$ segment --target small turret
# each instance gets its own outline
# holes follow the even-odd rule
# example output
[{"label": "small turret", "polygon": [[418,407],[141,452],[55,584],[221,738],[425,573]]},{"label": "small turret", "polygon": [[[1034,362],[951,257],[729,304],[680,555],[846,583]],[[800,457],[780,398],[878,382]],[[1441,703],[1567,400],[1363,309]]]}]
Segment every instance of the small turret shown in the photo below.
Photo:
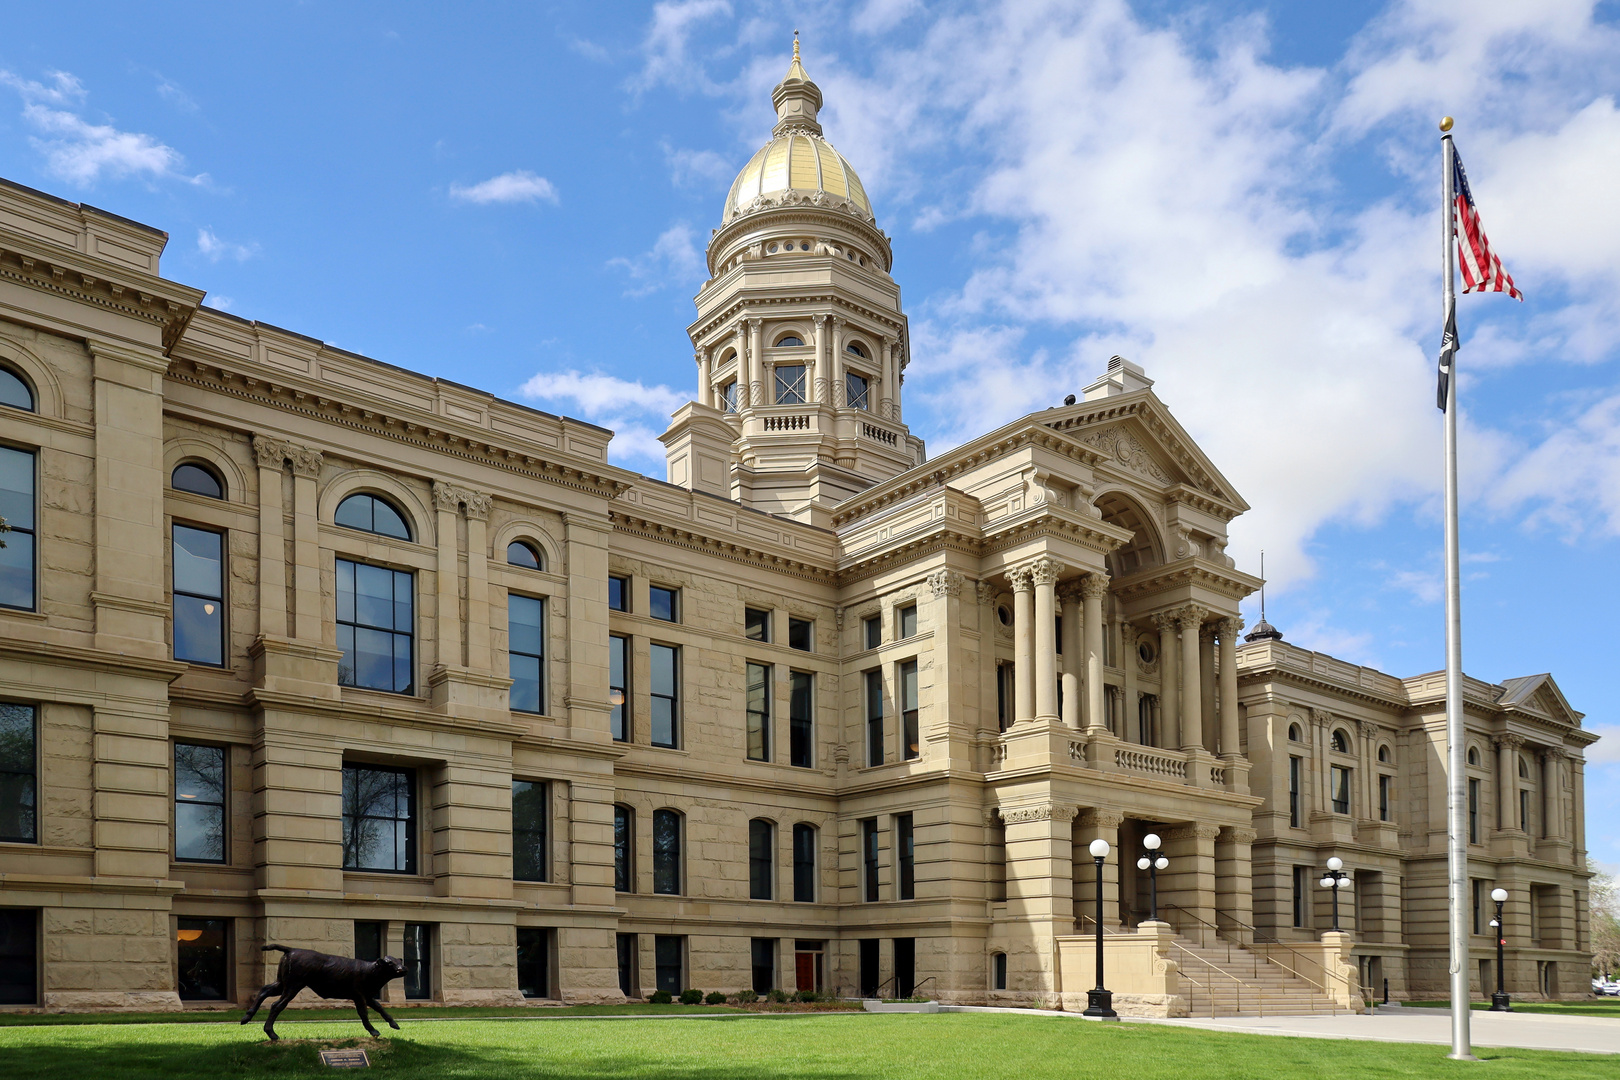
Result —
[{"label": "small turret", "polygon": [[798,34],[795,29],[792,61],[784,79],[773,90],[772,99],[778,115],[778,122],[773,130],[775,136],[790,130],[801,130],[820,135],[823,130],[816,119],[824,98],[819,88],[809,77],[801,63]]}]

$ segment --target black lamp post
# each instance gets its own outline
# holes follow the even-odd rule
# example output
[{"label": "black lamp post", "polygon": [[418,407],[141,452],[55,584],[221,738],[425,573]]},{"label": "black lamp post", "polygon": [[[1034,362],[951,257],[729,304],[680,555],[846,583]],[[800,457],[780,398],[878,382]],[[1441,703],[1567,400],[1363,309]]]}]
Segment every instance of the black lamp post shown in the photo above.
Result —
[{"label": "black lamp post", "polygon": [[1509,996],[1505,991],[1504,964],[1505,928],[1503,924],[1503,906],[1508,896],[1507,890],[1497,887],[1490,895],[1495,904],[1495,917],[1490,923],[1496,937],[1497,969],[1497,984],[1489,1010],[1503,1012],[1512,1011]]},{"label": "black lamp post", "polygon": [[1349,886],[1351,882],[1351,876],[1343,871],[1343,861],[1337,857],[1332,857],[1327,862],[1327,871],[1319,883],[1321,887],[1332,890],[1332,929],[1335,933],[1340,930],[1337,898],[1340,890]]},{"label": "black lamp post", "polygon": [[1157,921],[1156,879],[1156,871],[1168,868],[1169,860],[1159,852],[1161,840],[1157,834],[1149,833],[1144,838],[1143,843],[1149,854],[1138,859],[1137,866],[1139,870],[1148,870],[1150,875],[1150,921]]},{"label": "black lamp post", "polygon": [[1111,1005],[1112,993],[1104,987],[1103,911],[1104,861],[1110,849],[1109,842],[1100,838],[1091,842],[1089,849],[1094,859],[1096,871],[1096,905],[1095,910],[1096,932],[1096,988],[1088,992],[1088,1006],[1081,1015],[1099,1018],[1117,1020],[1118,1016]]}]

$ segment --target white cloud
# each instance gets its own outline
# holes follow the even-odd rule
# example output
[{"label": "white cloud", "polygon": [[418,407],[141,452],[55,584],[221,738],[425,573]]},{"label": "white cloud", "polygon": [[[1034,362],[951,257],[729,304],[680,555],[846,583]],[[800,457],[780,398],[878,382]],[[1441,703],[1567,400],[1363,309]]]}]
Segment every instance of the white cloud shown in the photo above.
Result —
[{"label": "white cloud", "polygon": [[593,421],[627,412],[656,414],[667,417],[688,400],[690,396],[665,386],[647,386],[642,383],[599,373],[586,374],[576,370],[534,374],[520,389],[520,394],[529,399],[574,402],[586,419]]},{"label": "white cloud", "polygon": [[701,24],[716,17],[732,15],[732,8],[728,0],[665,0],[654,5],[652,20],[642,46],[643,67],[628,85],[638,94],[663,83],[681,87],[696,87],[707,93],[716,89],[705,73],[703,62],[688,51],[691,37]]},{"label": "white cloud", "polygon": [[686,283],[695,286],[706,272],[705,256],[699,247],[695,230],[686,222],[677,222],[661,233],[650,250],[634,258],[617,257],[608,261],[608,265],[621,268],[627,272],[633,284],[626,292],[626,296],[637,297],[644,296],[668,286]]},{"label": "white cloud", "polygon": [[258,252],[258,244],[246,245],[223,240],[207,228],[201,228],[198,234],[197,246],[199,254],[214,262],[229,259],[240,262],[249,259]]},{"label": "white cloud", "polygon": [[234,299],[228,296],[211,294],[206,299],[206,305],[220,311],[230,311],[235,303]]},{"label": "white cloud", "polygon": [[78,77],[64,71],[47,71],[48,84],[25,79],[7,70],[0,69],[0,84],[12,87],[27,101],[35,101],[58,105],[69,105],[82,103],[88,94]]},{"label": "white cloud", "polygon": [[677,186],[715,185],[733,180],[738,169],[718,153],[708,150],[677,149],[665,142],[663,146],[666,160],[671,170],[672,181]]},{"label": "white cloud", "polygon": [[881,34],[892,30],[910,16],[922,10],[922,0],[866,0],[850,21],[852,27],[863,34]]},{"label": "white cloud", "polygon": [[88,94],[81,82],[70,73],[59,71],[48,72],[48,84],[24,79],[7,70],[0,70],[0,84],[13,88],[23,98],[22,118],[39,133],[28,141],[45,157],[47,171],[62,180],[88,186],[103,178],[118,179],[129,175],[179,179],[196,184],[207,183],[207,175],[187,176],[180,171],[185,161],[180,153],[149,135],[122,131],[112,125],[91,123],[70,109],[83,103]]},{"label": "white cloud", "polygon": [[545,178],[527,170],[519,170],[501,174],[468,187],[453,182],[449,189],[450,196],[455,200],[482,205],[488,204],[544,201],[556,204],[559,198],[553,184]]}]

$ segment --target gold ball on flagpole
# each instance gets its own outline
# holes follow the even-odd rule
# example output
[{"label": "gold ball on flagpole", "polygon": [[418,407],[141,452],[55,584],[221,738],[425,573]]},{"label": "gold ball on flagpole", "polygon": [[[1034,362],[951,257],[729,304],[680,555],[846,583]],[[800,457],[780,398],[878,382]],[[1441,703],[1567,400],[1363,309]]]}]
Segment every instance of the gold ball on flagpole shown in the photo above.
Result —
[{"label": "gold ball on flagpole", "polygon": [[1446,116],[1439,122],[1439,127],[1442,132],[1448,132],[1452,129],[1454,121],[1452,117]]}]

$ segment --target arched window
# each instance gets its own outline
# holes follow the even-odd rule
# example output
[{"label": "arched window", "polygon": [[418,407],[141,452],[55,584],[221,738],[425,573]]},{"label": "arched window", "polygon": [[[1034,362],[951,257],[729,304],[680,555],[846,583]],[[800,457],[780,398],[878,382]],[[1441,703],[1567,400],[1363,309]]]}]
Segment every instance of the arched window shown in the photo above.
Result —
[{"label": "arched window", "polygon": [[0,404],[27,411],[35,411],[35,402],[32,390],[20,375],[5,367],[0,367]]},{"label": "arched window", "polygon": [[793,898],[795,902],[816,902],[816,862],[817,828],[809,823],[797,823],[793,829]]},{"label": "arched window", "polygon": [[176,467],[171,476],[171,487],[175,490],[187,492],[217,499],[223,499],[225,494],[224,484],[219,476],[211,467],[195,462],[185,462]]},{"label": "arched window", "polygon": [[671,809],[654,810],[652,826],[653,866],[653,891],[658,894],[681,895],[682,845],[682,822],[680,813]]},{"label": "arched window", "polygon": [[1349,739],[1343,729],[1338,729],[1333,732],[1331,743],[1332,750],[1339,753],[1344,753],[1348,754],[1350,751]]},{"label": "arched window", "polygon": [[750,899],[773,900],[774,856],[774,827],[770,821],[763,819],[754,819],[749,822],[749,845]]},{"label": "arched window", "polygon": [[1521,779],[1530,779],[1530,771],[1528,763],[1524,757],[1520,756],[1518,762],[1518,774]]},{"label": "arched window", "polygon": [[854,342],[846,344],[846,352],[853,355],[864,358],[869,358],[866,350],[861,344]]},{"label": "arched window", "polygon": [[1288,731],[1288,740],[1294,742],[1301,742],[1301,730],[1299,724],[1290,724]]},{"label": "arched window", "polygon": [[1479,754],[1477,748],[1470,747],[1467,752],[1467,765],[1476,766],[1479,764]]},{"label": "arched window", "polygon": [[537,547],[525,541],[513,541],[507,547],[507,561],[509,565],[536,570],[543,570],[543,563]]},{"label": "arched window", "polygon": [[1388,763],[1390,760],[1390,751],[1388,746],[1379,746],[1377,760],[1381,763]]},{"label": "arched window", "polygon": [[803,346],[805,343],[801,338],[794,334],[787,334],[776,341],[775,346],[776,348]]},{"label": "arched window", "polygon": [[348,496],[340,503],[334,518],[336,524],[358,530],[409,541],[413,538],[404,516],[398,509],[381,497],[367,493],[359,493]]},{"label": "arched window", "polygon": [[615,887],[618,892],[635,892],[634,857],[634,810],[622,805],[614,805],[614,837]]}]

